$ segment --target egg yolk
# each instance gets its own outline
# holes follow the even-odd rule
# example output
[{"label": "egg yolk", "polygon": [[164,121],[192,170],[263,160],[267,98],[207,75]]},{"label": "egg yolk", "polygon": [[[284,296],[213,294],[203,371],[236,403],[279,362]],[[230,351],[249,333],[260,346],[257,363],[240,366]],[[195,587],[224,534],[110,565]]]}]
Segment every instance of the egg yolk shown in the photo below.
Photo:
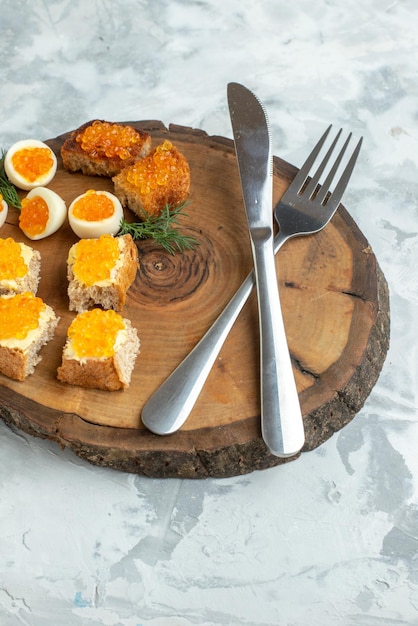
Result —
[{"label": "egg yolk", "polygon": [[0,280],[10,280],[23,277],[27,274],[28,268],[21,253],[21,245],[9,237],[5,239],[0,239]]},{"label": "egg yolk", "polygon": [[29,182],[33,182],[46,175],[54,165],[54,161],[48,148],[28,147],[17,151],[13,154],[11,160],[13,166],[17,173]]},{"label": "egg yolk", "polygon": [[78,280],[87,286],[91,286],[103,280],[108,280],[119,256],[120,252],[118,240],[110,235],[103,235],[97,239],[82,239],[76,245],[76,257],[73,266],[73,270],[74,274]]},{"label": "egg yolk", "polygon": [[130,150],[135,143],[142,143],[142,140],[132,127],[98,121],[97,120],[76,136],[76,140],[84,151],[92,157],[105,157],[112,158],[117,157],[123,160],[131,157]]},{"label": "egg yolk", "polygon": [[41,298],[34,296],[30,291],[22,294],[18,294],[10,298],[0,298],[0,317],[1,321],[0,328],[0,340],[13,339],[11,338],[24,339],[30,331],[36,329],[38,326],[40,314],[45,307],[45,305]]},{"label": "egg yolk", "polygon": [[111,199],[106,196],[107,195],[97,193],[95,190],[88,190],[74,205],[72,211],[74,217],[86,221],[99,221],[111,217],[114,213],[114,205]]},{"label": "egg yolk", "polygon": [[188,175],[188,167],[186,163],[180,163],[180,154],[173,150],[172,144],[166,140],[159,146],[155,150],[152,154],[142,159],[129,168],[127,172],[127,181],[138,188],[142,194],[148,194],[159,187],[167,185],[175,171],[177,179],[181,178],[182,174]]},{"label": "egg yolk", "polygon": [[96,358],[111,357],[114,353],[114,349],[118,332],[126,327],[122,317],[119,314],[112,310],[92,309],[78,315],[71,324],[68,330],[68,338],[70,339],[73,350],[78,358],[92,357]]},{"label": "egg yolk", "polygon": [[45,200],[39,196],[34,196],[30,199],[26,198],[22,199],[21,204],[21,210],[19,216],[19,226],[24,232],[31,236],[35,236],[44,232],[49,218],[49,209]]},{"label": "egg yolk", "polygon": [[0,212],[4,209],[3,202],[3,197],[1,193],[0,194]]}]

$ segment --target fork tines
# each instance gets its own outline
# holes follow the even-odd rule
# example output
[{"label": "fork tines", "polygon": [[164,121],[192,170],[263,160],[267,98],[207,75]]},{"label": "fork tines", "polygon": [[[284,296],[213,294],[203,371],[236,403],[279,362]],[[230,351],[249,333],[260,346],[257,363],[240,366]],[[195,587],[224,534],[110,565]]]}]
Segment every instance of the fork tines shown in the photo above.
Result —
[{"label": "fork tines", "polygon": [[320,179],[325,170],[334,152],[342,133],[342,129],[339,130],[313,175],[309,176],[310,172],[314,165],[322,149],[331,130],[332,125],[330,125],[316,145],[302,167],[298,172],[293,181],[291,186],[292,190],[309,198],[315,197],[316,201],[322,204],[332,202],[334,205],[339,203],[348,183],[354,168],[362,143],[362,136],[355,147],[349,160],[339,179],[334,191],[330,194],[330,188],[340,166],[344,156],[351,141],[352,133],[349,134],[331,168],[327,174],[325,179],[320,185]]}]

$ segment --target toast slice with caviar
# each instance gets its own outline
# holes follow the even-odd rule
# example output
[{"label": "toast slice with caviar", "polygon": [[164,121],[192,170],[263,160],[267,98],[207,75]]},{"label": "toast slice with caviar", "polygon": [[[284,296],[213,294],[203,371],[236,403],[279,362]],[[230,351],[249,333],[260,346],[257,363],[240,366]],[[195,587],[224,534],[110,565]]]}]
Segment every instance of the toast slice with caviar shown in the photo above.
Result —
[{"label": "toast slice with caviar", "polygon": [[125,304],[128,290],[135,279],[139,265],[138,256],[138,250],[131,236],[127,234],[122,236],[103,235],[96,239],[81,239],[70,248],[67,260],[67,267],[69,307],[70,311],[82,312],[92,307],[100,306],[105,309],[112,309],[116,311],[121,311]]},{"label": "toast slice with caviar", "polygon": [[26,292],[22,294],[6,295],[0,296],[0,372],[10,378],[21,381],[34,372],[36,365],[41,361],[40,351],[53,337],[59,319],[52,308],[31,292]]},{"label": "toast slice with caviar", "polygon": [[0,239],[0,295],[23,293],[28,291],[36,294],[40,278],[41,257],[40,252],[21,242],[16,242],[13,238],[9,237],[5,239]]},{"label": "toast slice with caviar", "polygon": [[91,120],[72,132],[69,138],[65,140],[61,150],[61,155],[65,169],[70,172],[80,172],[86,175],[113,177],[123,169],[134,164],[138,160],[148,155],[151,150],[151,137],[149,133],[126,124],[109,122],[104,120]]},{"label": "toast slice with caviar", "polygon": [[142,220],[150,216],[159,216],[166,206],[176,207],[187,199],[190,191],[190,167],[184,155],[167,140],[154,149],[152,153],[123,170],[113,178],[115,195],[117,196],[124,207],[128,208]]},{"label": "toast slice with caviar", "polygon": [[133,327],[130,321],[114,311],[96,308],[78,314],[69,327],[67,333],[67,337],[62,356],[62,362],[57,371],[57,377],[61,382],[86,388],[93,388],[108,391],[114,391],[127,388],[130,383],[132,374],[140,346],[137,330]]}]

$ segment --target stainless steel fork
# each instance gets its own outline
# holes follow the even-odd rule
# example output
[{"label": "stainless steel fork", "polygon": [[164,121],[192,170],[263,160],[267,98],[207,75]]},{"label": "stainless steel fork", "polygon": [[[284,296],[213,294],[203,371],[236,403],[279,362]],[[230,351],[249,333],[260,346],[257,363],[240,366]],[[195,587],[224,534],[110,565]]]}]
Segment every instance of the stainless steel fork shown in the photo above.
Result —
[{"label": "stainless steel fork", "polygon": [[[199,342],[146,403],[142,411],[142,420],[145,426],[154,433],[160,435],[167,435],[175,432],[184,424],[194,405],[229,332],[255,285],[253,271],[248,276],[222,312]],[[335,150],[339,138],[341,134],[341,129],[310,179],[309,175],[325,143],[332,126],[329,126],[275,208],[274,216],[279,225],[279,231],[274,240],[274,249],[275,253],[291,237],[316,233],[326,226],[333,216],[339,205],[352,173],[362,144],[362,139],[359,140],[338,180],[334,190],[329,191],[338,171],[351,139],[351,132],[338,154],[323,183],[319,187],[319,182]]]}]

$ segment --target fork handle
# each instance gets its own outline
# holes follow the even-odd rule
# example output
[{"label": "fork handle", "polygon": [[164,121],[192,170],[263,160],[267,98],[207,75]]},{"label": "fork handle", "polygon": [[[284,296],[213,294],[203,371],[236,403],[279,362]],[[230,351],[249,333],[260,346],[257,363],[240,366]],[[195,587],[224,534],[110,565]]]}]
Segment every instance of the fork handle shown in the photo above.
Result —
[{"label": "fork handle", "polygon": [[274,257],[272,250],[272,237],[262,237],[252,242],[259,310],[260,341],[261,391],[261,426],[263,439],[272,454],[279,457],[293,456],[300,451],[304,443],[304,430],[299,400],[286,338],[280,301]]},{"label": "fork handle", "polygon": [[143,408],[141,416],[143,424],[152,432],[159,435],[167,435],[176,432],[184,423],[191,412],[216,359],[234,323],[252,291],[255,281],[254,272],[251,272],[212,325],[198,343],[148,400]]}]

